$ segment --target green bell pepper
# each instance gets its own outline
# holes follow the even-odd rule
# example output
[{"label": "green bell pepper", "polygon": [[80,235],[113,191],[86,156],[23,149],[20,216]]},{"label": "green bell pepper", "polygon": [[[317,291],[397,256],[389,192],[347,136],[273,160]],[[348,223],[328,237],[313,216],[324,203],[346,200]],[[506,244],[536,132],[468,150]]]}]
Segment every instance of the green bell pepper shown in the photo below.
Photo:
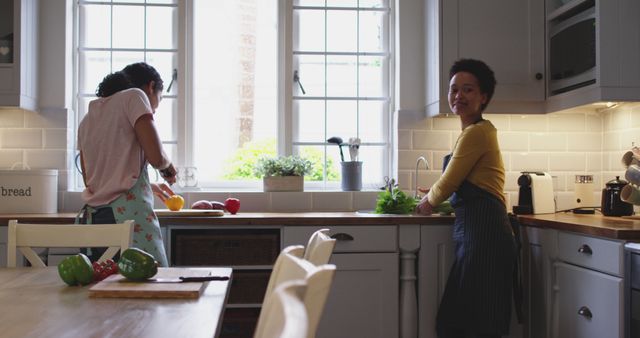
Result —
[{"label": "green bell pepper", "polygon": [[61,278],[65,283],[71,286],[80,285],[86,285],[92,282],[94,272],[92,264],[87,256],[81,253],[63,259],[58,266],[58,271]]},{"label": "green bell pepper", "polygon": [[125,277],[132,280],[144,280],[153,277],[158,272],[158,263],[151,254],[137,248],[130,248],[122,252],[118,264],[119,272]]}]

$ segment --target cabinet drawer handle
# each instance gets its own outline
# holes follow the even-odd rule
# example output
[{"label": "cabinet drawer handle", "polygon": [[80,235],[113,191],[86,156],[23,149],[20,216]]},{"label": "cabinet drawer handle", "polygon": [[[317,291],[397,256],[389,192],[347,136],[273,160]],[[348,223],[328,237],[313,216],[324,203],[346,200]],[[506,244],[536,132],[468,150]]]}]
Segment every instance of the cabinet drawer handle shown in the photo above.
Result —
[{"label": "cabinet drawer handle", "polygon": [[346,233],[338,233],[336,234],[330,236],[330,237],[337,240],[338,241],[353,241],[354,239],[354,237]]},{"label": "cabinet drawer handle", "polygon": [[579,247],[578,252],[589,255],[592,255],[593,253],[592,249],[588,246],[588,245],[584,244]]},{"label": "cabinet drawer handle", "polygon": [[588,307],[584,306],[583,306],[578,310],[578,314],[590,320],[593,318],[592,313]]}]

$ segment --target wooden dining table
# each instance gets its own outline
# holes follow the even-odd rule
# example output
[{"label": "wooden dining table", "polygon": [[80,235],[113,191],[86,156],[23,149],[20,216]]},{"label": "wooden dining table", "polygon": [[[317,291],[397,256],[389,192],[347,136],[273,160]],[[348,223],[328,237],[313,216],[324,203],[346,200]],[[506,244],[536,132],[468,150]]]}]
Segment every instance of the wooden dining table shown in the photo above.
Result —
[{"label": "wooden dining table", "polygon": [[[230,287],[231,279],[222,281],[210,281],[200,296],[194,299],[89,298],[89,286],[68,286],[61,280],[55,267],[46,268],[0,268],[0,336],[4,338],[45,337],[67,338],[80,337],[208,337],[217,337]],[[201,268],[210,271],[211,275],[231,277],[232,268]]]}]

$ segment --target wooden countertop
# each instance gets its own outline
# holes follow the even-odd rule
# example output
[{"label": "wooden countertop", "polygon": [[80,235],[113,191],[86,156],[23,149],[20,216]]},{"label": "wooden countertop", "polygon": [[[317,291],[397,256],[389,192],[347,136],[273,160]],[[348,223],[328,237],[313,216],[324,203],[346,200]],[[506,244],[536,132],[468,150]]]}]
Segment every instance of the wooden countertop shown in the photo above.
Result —
[{"label": "wooden countertop", "polygon": [[636,219],[621,217],[610,217],[599,214],[591,215],[567,213],[557,213],[553,214],[525,215],[518,215],[519,222],[524,225],[545,228],[549,228],[586,234],[614,239],[633,241],[640,241],[640,217]]},{"label": "wooden countertop", "polygon": [[[197,216],[160,216],[161,225],[227,225],[250,226],[273,225],[328,225],[392,225],[405,224],[434,225],[453,224],[454,216],[385,215],[351,212],[303,212],[281,213],[259,213],[241,212],[235,215],[227,214],[221,217]],[[561,230],[615,239],[640,242],[640,216],[636,219],[602,216],[601,214],[587,215],[568,213],[557,213],[553,214],[527,215],[517,215],[523,225]],[[17,219],[23,222],[73,223],[76,213],[56,213],[54,214],[0,214],[0,226],[6,226],[11,219]]]},{"label": "wooden countertop", "polygon": [[[453,224],[454,216],[387,215],[351,212],[303,212],[281,213],[260,213],[240,212],[236,215],[226,214],[220,217],[202,216],[163,216],[159,217],[162,225],[247,225],[253,226],[266,225],[389,225],[408,224],[431,225]],[[9,220],[16,219],[22,222],[48,222],[62,224],[74,222],[76,213],[57,213],[55,214],[0,214],[0,225],[7,225]]]}]

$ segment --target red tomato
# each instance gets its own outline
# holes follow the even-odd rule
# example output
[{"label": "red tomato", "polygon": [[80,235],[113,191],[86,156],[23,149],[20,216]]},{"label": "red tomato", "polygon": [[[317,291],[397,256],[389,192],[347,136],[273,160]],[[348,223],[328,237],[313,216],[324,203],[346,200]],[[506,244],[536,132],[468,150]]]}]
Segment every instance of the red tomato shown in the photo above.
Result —
[{"label": "red tomato", "polygon": [[240,208],[240,200],[236,198],[227,198],[224,203],[225,209],[232,214],[236,214]]}]

